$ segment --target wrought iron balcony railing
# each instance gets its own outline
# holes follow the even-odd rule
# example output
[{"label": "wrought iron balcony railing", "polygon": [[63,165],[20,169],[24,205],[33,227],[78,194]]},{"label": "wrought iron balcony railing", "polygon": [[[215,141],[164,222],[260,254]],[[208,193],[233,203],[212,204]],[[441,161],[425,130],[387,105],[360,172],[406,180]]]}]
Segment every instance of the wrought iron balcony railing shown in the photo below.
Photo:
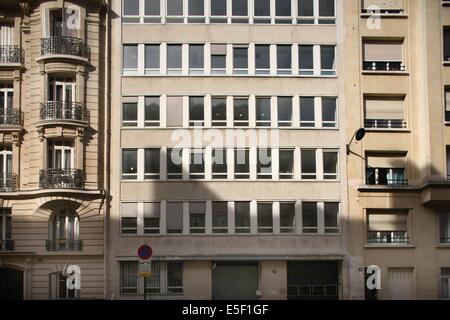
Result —
[{"label": "wrought iron balcony railing", "polygon": [[410,238],[408,237],[408,233],[405,231],[368,231],[367,240],[368,243],[389,244],[409,244],[410,242]]},{"label": "wrought iron balcony railing", "polygon": [[77,38],[73,37],[61,36],[50,36],[52,37],[42,38],[41,41],[41,55],[70,55],[85,58],[87,58],[89,54],[89,50],[82,39]]},{"label": "wrought iron balcony railing", "polygon": [[0,251],[12,251],[14,248],[14,241],[10,239],[0,239]]},{"label": "wrought iron balcony railing", "polygon": [[23,112],[22,112],[18,109],[13,108],[13,109],[9,108],[3,109],[5,108],[0,108],[0,126],[4,126],[4,125],[8,126],[13,125],[22,125],[23,116]]},{"label": "wrought iron balcony railing", "polygon": [[24,51],[20,46],[12,45],[0,45],[0,64],[9,63],[23,63],[24,57]]},{"label": "wrought iron balcony railing", "polygon": [[445,120],[446,122],[450,122],[450,111],[446,111],[445,114]]},{"label": "wrought iron balcony railing", "polygon": [[405,169],[401,168],[366,168],[366,185],[379,185],[400,186],[404,186],[408,185],[408,181],[405,177]]},{"label": "wrought iron balcony railing", "polygon": [[450,244],[450,237],[440,237],[439,239],[439,243],[446,244]]},{"label": "wrought iron balcony railing", "polygon": [[70,120],[87,122],[88,115],[87,110],[84,105],[78,102],[68,101],[49,101],[46,103],[41,104],[40,115],[40,120]]},{"label": "wrought iron balcony railing", "polygon": [[368,71],[406,71],[405,67],[402,62],[392,61],[364,61],[363,64],[363,70]]},{"label": "wrought iron balcony railing", "polygon": [[0,192],[12,192],[17,191],[18,187],[18,178],[17,174],[13,173],[0,173]]},{"label": "wrought iron balcony railing", "polygon": [[365,128],[383,128],[398,129],[402,129],[407,127],[406,121],[402,120],[396,120],[376,119],[365,119],[364,124]]},{"label": "wrought iron balcony railing", "polygon": [[62,251],[66,250],[75,251],[80,251],[82,248],[82,240],[73,240],[59,239],[57,240],[46,240],[46,247],[47,251]]},{"label": "wrought iron balcony railing", "polygon": [[78,169],[46,169],[40,170],[39,181],[39,185],[41,189],[57,189],[61,188],[70,189],[82,189],[84,186],[85,175],[83,171]]}]

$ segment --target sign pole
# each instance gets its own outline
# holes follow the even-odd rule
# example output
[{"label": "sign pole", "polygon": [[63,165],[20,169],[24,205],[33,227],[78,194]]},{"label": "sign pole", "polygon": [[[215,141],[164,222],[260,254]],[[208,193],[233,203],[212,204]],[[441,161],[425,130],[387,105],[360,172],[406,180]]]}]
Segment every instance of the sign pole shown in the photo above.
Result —
[{"label": "sign pole", "polygon": [[144,301],[146,301],[146,281],[147,277],[144,277]]},{"label": "sign pole", "polygon": [[153,250],[152,249],[149,245],[146,244],[141,246],[138,249],[138,256],[140,260],[139,265],[139,276],[145,278],[143,279],[144,285],[144,301],[145,301],[147,297],[146,290],[147,277],[151,276],[151,258],[153,254]]}]

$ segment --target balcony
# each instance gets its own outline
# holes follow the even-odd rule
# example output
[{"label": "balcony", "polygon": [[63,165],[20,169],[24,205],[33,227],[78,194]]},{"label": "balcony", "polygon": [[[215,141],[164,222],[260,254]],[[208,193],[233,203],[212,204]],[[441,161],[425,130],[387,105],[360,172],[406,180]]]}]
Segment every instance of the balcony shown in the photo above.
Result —
[{"label": "balcony", "polygon": [[362,9],[362,14],[373,15],[373,14],[392,15],[400,15],[406,13],[403,11],[405,10],[400,8],[396,9],[381,8],[377,10],[376,10],[365,8]]},{"label": "balcony", "polygon": [[61,36],[50,36],[52,37],[42,38],[41,41],[41,56],[54,55],[67,55],[87,59],[89,54],[89,50],[82,39],[77,38],[73,37]]},{"label": "balcony", "polygon": [[363,70],[366,71],[373,71],[392,72],[404,72],[406,69],[403,63],[404,62],[394,61],[364,61],[363,64]]},{"label": "balcony", "polygon": [[24,59],[24,51],[20,46],[10,45],[0,45],[0,65],[3,64],[22,64]]},{"label": "balcony", "polygon": [[84,188],[84,184],[85,176],[84,171],[77,169],[46,169],[40,170],[39,181],[39,185],[41,189],[80,189]]},{"label": "balcony", "polygon": [[396,120],[376,119],[366,119],[364,122],[364,127],[367,128],[372,128],[393,129],[403,129],[407,128],[407,124],[406,121],[402,120]]},{"label": "balcony", "polygon": [[21,126],[22,124],[23,116],[23,112],[22,112],[18,109],[13,109],[7,108],[6,110],[2,108],[1,110],[0,108],[0,127],[5,126]]},{"label": "balcony", "polygon": [[82,240],[73,240],[60,239],[56,240],[46,240],[46,247],[47,251],[81,251],[82,249]]},{"label": "balcony", "polygon": [[408,186],[408,181],[405,177],[405,170],[402,168],[366,168],[366,185],[374,185],[397,186]]},{"label": "balcony", "polygon": [[46,103],[41,104],[40,115],[40,120],[45,121],[50,121],[54,122],[63,121],[72,121],[83,122],[87,123],[88,119],[88,113],[86,107],[82,104],[78,102],[68,101],[49,101]]},{"label": "balcony", "polygon": [[0,251],[12,251],[14,248],[14,241],[10,239],[0,239]]},{"label": "balcony", "polygon": [[18,178],[17,174],[11,173],[0,173],[0,192],[14,192],[18,190]]},{"label": "balcony", "polygon": [[405,231],[368,231],[367,238],[367,243],[370,244],[409,244],[410,242],[410,238],[408,237],[408,233]]}]

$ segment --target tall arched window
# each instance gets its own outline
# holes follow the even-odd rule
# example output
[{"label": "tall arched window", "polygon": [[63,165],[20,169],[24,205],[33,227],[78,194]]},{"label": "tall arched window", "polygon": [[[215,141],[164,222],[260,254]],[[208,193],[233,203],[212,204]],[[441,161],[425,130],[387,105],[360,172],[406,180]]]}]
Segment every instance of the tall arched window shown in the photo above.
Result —
[{"label": "tall arched window", "polygon": [[51,222],[50,235],[50,246],[49,250],[81,250],[81,242],[79,239],[79,218],[77,214],[73,211],[68,209],[62,209],[54,215]]}]

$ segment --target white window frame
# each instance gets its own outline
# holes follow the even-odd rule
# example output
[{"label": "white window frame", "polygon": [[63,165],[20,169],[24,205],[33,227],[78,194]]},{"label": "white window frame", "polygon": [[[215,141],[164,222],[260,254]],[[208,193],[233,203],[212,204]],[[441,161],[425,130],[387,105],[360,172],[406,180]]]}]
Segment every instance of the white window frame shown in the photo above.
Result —
[{"label": "white window frame", "polygon": [[[326,153],[336,153],[337,157],[336,168],[336,172],[335,174],[322,172],[324,173],[323,174],[324,180],[328,181],[339,180],[339,173],[340,163],[339,158],[340,160],[339,154],[339,150],[337,149],[333,149],[329,148],[331,149],[323,149],[322,152],[323,153],[322,158],[323,160],[324,158],[323,154],[324,155]],[[323,162],[322,168],[323,166],[324,168],[324,159]],[[326,177],[329,177],[329,179],[326,179]]]},{"label": "white window frame", "polygon": [[[60,143],[56,141],[52,141],[49,145],[50,151],[52,154],[52,161],[51,168],[48,169],[73,169],[75,168],[74,163],[75,163],[74,159],[75,155],[73,143],[70,144],[72,145],[66,145],[66,143]],[[57,152],[61,152],[61,159],[60,168],[56,168],[57,165],[55,161],[56,161],[56,156]],[[67,154],[66,156],[66,151],[69,151],[69,157],[70,167],[65,167],[66,160]]]},{"label": "white window frame", "polygon": [[[235,44],[234,43],[232,53],[233,51],[233,76],[244,76],[249,75],[250,61],[250,53],[249,55],[250,49],[250,45],[248,44]],[[234,63],[234,50],[237,49],[245,49],[243,48],[247,49],[247,68],[235,68]]]},{"label": "white window frame", "polygon": [[[122,0],[121,2],[122,8],[121,13],[122,11],[122,23],[127,24],[138,23],[142,23],[142,13],[144,12],[143,9],[143,0],[139,0],[138,3],[139,1],[138,15],[125,15],[125,2],[128,0]],[[126,19],[130,19],[129,21],[125,21],[123,20],[128,20]]]},{"label": "white window frame", "polygon": [[[68,209],[64,209],[55,213],[50,222],[50,230],[49,238],[53,241],[58,241],[62,240],[69,241],[78,241],[79,239],[80,230],[79,221],[79,217],[77,213],[73,212]],[[65,238],[56,238],[56,235],[61,235],[60,217],[65,218],[64,228],[63,233]],[[73,217],[73,225],[70,227],[73,229],[73,233],[71,236],[69,226],[71,223],[70,218]]]},{"label": "white window frame", "polygon": [[3,115],[6,116],[8,111],[10,108],[8,105],[8,93],[12,93],[12,99],[11,108],[14,108],[14,89],[12,84],[8,83],[9,84],[1,85],[0,83],[0,96],[1,94],[4,98],[4,105],[0,105],[0,110],[1,110],[3,114],[0,114],[1,117]]},{"label": "white window frame", "polygon": [[146,15],[145,12],[145,0],[140,0],[141,2],[140,9],[142,17],[141,19],[143,19],[141,21],[145,23],[157,23],[157,24],[161,23],[163,7],[163,0],[159,0],[160,2],[160,14],[158,15]]}]

